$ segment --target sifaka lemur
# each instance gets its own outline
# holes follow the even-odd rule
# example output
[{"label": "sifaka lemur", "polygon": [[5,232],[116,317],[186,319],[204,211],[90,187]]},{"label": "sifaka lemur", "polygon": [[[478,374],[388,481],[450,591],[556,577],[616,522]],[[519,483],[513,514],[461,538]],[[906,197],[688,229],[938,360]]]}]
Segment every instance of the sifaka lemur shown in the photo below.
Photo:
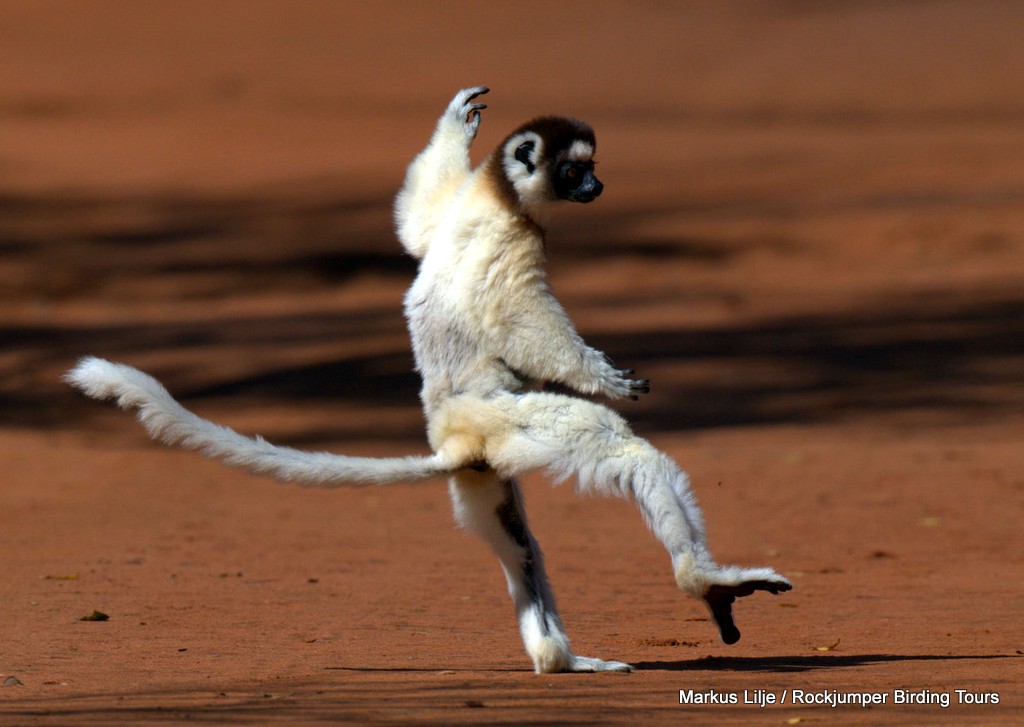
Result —
[{"label": "sifaka lemur", "polygon": [[669,551],[678,588],[705,602],[726,644],[740,639],[731,613],[734,599],[762,590],[776,594],[791,589],[791,583],[771,569],[718,565],[709,552],[701,513],[685,473],[670,458],[633,433],[620,415],[584,397],[538,390],[543,383],[555,383],[581,394],[625,398],[648,392],[648,383],[612,366],[604,354],[586,345],[550,290],[544,270],[544,231],[537,221],[539,209],[552,201],[592,202],[604,188],[594,174],[595,135],[588,124],[556,115],[537,118],[514,130],[480,166],[472,170],[469,155],[485,105],[476,100],[489,89],[475,86],[458,92],[441,117],[427,147],[411,162],[394,207],[398,235],[406,250],[419,260],[419,273],[404,299],[432,455],[388,458],[353,457],[279,447],[207,421],[181,407],[156,380],[131,367],[90,357],[82,360],[66,377],[71,384],[96,399],[115,398],[121,407],[134,410],[153,438],[199,451],[228,464],[310,486],[332,487],[410,481],[447,476],[456,521],[484,539],[497,555],[506,576],[522,636],[536,672],[630,670],[630,665],[573,654],[547,579],[540,550],[529,529],[517,476],[543,468],[557,481],[576,476],[580,491],[611,494],[635,501],[648,527]]}]

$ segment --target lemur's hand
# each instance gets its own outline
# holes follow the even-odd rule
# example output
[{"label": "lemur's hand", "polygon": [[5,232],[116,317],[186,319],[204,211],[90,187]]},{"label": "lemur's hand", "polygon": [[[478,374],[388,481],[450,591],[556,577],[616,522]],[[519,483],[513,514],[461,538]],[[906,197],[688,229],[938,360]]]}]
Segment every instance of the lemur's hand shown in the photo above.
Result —
[{"label": "lemur's hand", "polygon": [[604,393],[611,398],[628,398],[634,401],[638,400],[640,394],[650,393],[650,383],[648,379],[637,379],[629,378],[636,372],[632,369],[621,370],[615,369],[610,384]]},{"label": "lemur's hand", "polygon": [[446,111],[447,116],[462,127],[468,141],[472,141],[475,137],[481,120],[481,111],[486,108],[486,104],[473,102],[478,96],[488,93],[489,89],[483,86],[462,89],[454,96]]},{"label": "lemur's hand", "polygon": [[[629,386],[629,398],[634,401],[639,400],[639,394],[645,394],[650,392],[650,384],[649,379],[633,379],[627,378]],[[629,377],[636,372],[632,369],[628,369],[620,372],[624,377]]]},{"label": "lemur's hand", "polygon": [[613,362],[607,354],[600,353],[605,365],[609,368],[611,373],[609,385],[603,393],[610,398],[628,398],[634,401],[638,400],[640,394],[650,393],[650,383],[648,379],[637,379],[631,378],[635,373],[635,369],[627,369],[621,370],[616,368]]}]

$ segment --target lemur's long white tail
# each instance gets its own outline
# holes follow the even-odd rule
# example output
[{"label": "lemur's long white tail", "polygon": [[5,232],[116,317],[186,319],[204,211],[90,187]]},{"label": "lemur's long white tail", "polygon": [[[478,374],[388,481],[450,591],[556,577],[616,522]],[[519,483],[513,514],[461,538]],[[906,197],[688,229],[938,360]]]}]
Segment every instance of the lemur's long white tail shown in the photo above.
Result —
[{"label": "lemur's long white tail", "polygon": [[120,407],[127,410],[136,409],[138,418],[153,438],[169,445],[177,445],[258,474],[270,475],[284,481],[319,487],[338,487],[422,480],[449,473],[456,469],[440,455],[385,458],[352,457],[322,452],[310,452],[274,445],[259,437],[251,438],[200,417],[181,406],[156,379],[130,366],[111,362],[95,357],[86,357],[64,376],[65,381],[94,399],[115,399]]}]

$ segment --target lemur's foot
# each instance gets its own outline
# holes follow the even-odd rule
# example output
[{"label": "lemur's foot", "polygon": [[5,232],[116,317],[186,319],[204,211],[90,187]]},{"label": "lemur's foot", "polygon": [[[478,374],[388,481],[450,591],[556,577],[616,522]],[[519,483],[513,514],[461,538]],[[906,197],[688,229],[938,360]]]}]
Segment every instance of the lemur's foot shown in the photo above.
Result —
[{"label": "lemur's foot", "polygon": [[586,673],[611,671],[620,672],[629,672],[633,671],[633,667],[626,663],[615,661],[607,661],[595,658],[573,655],[567,671],[577,673]]},{"label": "lemur's foot", "polygon": [[751,595],[756,591],[766,591],[775,595],[790,590],[793,586],[780,575],[775,578],[743,581],[734,585],[711,585],[704,597],[719,629],[722,641],[727,644],[735,644],[740,638],[740,632],[735,625],[732,613],[732,605],[737,598]]},{"label": "lemur's foot", "polygon": [[564,633],[558,632],[529,643],[528,650],[534,663],[535,672],[539,674],[558,673],[601,672],[608,671],[629,672],[634,668],[627,663],[580,656],[572,653]]},{"label": "lemur's foot", "polygon": [[473,102],[478,96],[488,93],[489,88],[482,86],[460,90],[451,101],[447,110],[448,115],[461,125],[469,142],[475,138],[481,119],[481,111],[486,108],[486,104]]}]

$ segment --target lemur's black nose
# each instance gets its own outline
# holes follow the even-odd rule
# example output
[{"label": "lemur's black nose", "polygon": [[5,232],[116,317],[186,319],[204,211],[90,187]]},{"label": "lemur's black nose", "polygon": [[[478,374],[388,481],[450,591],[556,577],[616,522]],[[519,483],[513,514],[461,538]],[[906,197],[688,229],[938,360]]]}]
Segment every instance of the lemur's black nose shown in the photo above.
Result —
[{"label": "lemur's black nose", "polygon": [[576,190],[574,200],[585,203],[594,201],[602,192],[604,186],[594,175],[589,175],[589,179]]}]

